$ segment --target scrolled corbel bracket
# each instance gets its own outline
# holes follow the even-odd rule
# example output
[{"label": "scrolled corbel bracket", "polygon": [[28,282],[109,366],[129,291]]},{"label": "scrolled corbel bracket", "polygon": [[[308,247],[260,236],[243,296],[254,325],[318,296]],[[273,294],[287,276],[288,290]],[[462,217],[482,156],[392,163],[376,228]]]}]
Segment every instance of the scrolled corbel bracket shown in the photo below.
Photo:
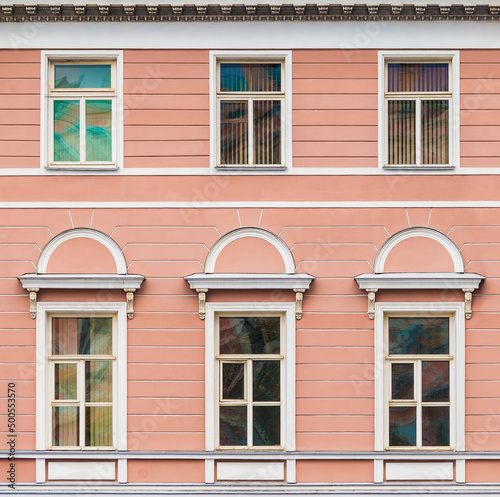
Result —
[{"label": "scrolled corbel bracket", "polygon": [[127,315],[128,319],[133,319],[134,317],[134,293],[136,289],[130,288],[124,288],[124,292],[126,293],[127,311]]},{"label": "scrolled corbel bracket", "polygon": [[205,288],[197,288],[196,291],[198,292],[199,312],[199,316],[201,320],[204,320],[206,316],[206,294],[209,290]]},{"label": "scrolled corbel bracket", "polygon": [[376,293],[378,289],[374,288],[368,288],[364,290],[366,290],[368,299],[368,316],[370,320],[373,320],[375,316],[375,307]]},{"label": "scrolled corbel bracket", "polygon": [[31,288],[27,288],[28,293],[29,291],[30,307],[30,315],[32,319],[36,319],[37,313],[37,294],[40,288],[36,288],[32,287]]},{"label": "scrolled corbel bracket", "polygon": [[472,294],[474,290],[473,288],[464,288],[463,291],[465,295],[464,294],[465,306],[465,317],[467,320],[471,319],[472,315]]},{"label": "scrolled corbel bracket", "polygon": [[303,310],[303,295],[306,290],[305,288],[294,288],[293,291],[294,291],[296,296],[295,305],[295,315],[297,320],[299,320],[302,318]]}]

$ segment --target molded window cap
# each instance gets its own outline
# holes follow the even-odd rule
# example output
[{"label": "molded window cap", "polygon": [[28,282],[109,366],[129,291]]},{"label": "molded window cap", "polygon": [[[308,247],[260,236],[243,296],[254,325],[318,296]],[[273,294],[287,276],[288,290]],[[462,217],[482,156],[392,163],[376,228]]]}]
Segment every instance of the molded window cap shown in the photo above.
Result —
[{"label": "molded window cap", "polygon": [[203,288],[208,290],[211,289],[290,289],[301,288],[307,290],[315,277],[308,274],[247,274],[235,273],[213,274],[198,273],[183,278],[190,284],[190,288],[195,290]]},{"label": "molded window cap", "polygon": [[354,278],[362,290],[371,289],[459,289],[467,288],[477,289],[482,281],[486,278],[481,275],[473,273],[392,273],[376,274],[366,273],[358,276]]},{"label": "molded window cap", "polygon": [[138,290],[146,277],[139,275],[96,274],[26,274],[18,277],[24,289],[34,288],[43,289],[128,289]]}]

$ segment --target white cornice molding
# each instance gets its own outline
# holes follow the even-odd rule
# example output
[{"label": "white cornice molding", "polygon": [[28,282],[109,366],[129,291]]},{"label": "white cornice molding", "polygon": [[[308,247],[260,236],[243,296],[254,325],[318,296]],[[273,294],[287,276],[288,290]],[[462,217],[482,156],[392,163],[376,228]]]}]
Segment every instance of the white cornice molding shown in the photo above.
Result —
[{"label": "white cornice molding", "polygon": [[354,277],[361,290],[374,289],[374,290],[385,289],[465,289],[463,288],[477,289],[485,277],[481,275],[473,273],[394,273],[376,274],[368,273]]},{"label": "white cornice molding", "polygon": [[138,290],[146,277],[139,275],[96,274],[26,274],[18,277],[24,289],[36,288],[41,289],[128,289]]},{"label": "white cornice molding", "polygon": [[292,289],[301,288],[307,290],[315,277],[308,274],[247,274],[235,273],[213,274],[199,273],[188,276],[184,278],[190,284],[190,288],[198,291],[200,289],[238,289],[242,290],[251,289]]}]

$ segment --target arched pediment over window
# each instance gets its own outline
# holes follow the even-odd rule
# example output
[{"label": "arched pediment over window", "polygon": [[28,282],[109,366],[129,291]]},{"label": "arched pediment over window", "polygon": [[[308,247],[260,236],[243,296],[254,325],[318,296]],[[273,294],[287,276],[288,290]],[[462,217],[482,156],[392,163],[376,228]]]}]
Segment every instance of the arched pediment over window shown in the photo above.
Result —
[{"label": "arched pediment over window", "polygon": [[200,317],[204,319],[204,305],[207,292],[212,289],[236,289],[243,290],[274,289],[290,289],[296,292],[296,317],[300,320],[302,313],[302,303],[303,293],[308,289],[314,277],[307,274],[295,274],[295,264],[290,250],[283,240],[276,235],[264,229],[253,227],[247,227],[231,231],[220,238],[212,247],[207,257],[205,265],[205,272],[186,276],[185,280],[189,282],[191,289],[198,291],[200,306]]},{"label": "arched pediment over window", "polygon": [[97,230],[85,228],[77,228],[62,232],[49,241],[42,251],[37,264],[37,272],[33,274],[26,274],[18,277],[24,288],[30,292],[30,312],[32,317],[36,318],[36,305],[37,293],[42,289],[121,289],[125,291],[128,305],[127,312],[130,320],[133,316],[133,300],[134,292],[139,289],[144,279],[141,275],[127,275],[127,266],[125,258],[119,246],[107,235]]},{"label": "arched pediment over window", "polygon": [[382,289],[394,289],[403,290],[462,289],[465,294],[465,311],[467,320],[471,318],[471,308],[472,292],[478,288],[484,277],[474,273],[465,273],[464,263],[459,250],[452,240],[437,230],[425,227],[416,227],[403,230],[390,237],[381,247],[375,259],[373,274],[364,274],[354,277],[360,288],[368,293],[369,308],[368,312],[370,319],[374,319],[375,307],[375,293]]}]

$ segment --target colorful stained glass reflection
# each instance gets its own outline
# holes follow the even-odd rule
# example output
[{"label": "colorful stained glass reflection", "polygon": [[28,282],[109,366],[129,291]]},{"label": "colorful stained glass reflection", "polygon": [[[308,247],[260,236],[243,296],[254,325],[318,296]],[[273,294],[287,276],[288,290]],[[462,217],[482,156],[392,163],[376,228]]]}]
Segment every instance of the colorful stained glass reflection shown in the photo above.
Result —
[{"label": "colorful stained glass reflection", "polygon": [[389,446],[416,446],[416,407],[389,407]]},{"label": "colorful stained glass reflection", "polygon": [[247,406],[220,406],[219,417],[220,421],[219,425],[220,439],[220,446],[247,446]]},{"label": "colorful stained glass reflection", "polygon": [[450,406],[422,406],[422,446],[450,446]]},{"label": "colorful stained glass reflection", "polygon": [[403,364],[393,363],[391,369],[391,373],[392,399],[414,399],[414,363],[401,363]]},{"label": "colorful stained glass reflection", "polygon": [[280,354],[280,317],[222,317],[219,319],[220,351],[221,354]]},{"label": "colorful stained glass reflection", "polygon": [[280,406],[263,406],[259,405],[253,407],[253,444],[256,446],[280,446]]},{"label": "colorful stained glass reflection", "polygon": [[389,317],[389,354],[393,355],[398,354],[449,354],[449,318],[445,317]]}]

